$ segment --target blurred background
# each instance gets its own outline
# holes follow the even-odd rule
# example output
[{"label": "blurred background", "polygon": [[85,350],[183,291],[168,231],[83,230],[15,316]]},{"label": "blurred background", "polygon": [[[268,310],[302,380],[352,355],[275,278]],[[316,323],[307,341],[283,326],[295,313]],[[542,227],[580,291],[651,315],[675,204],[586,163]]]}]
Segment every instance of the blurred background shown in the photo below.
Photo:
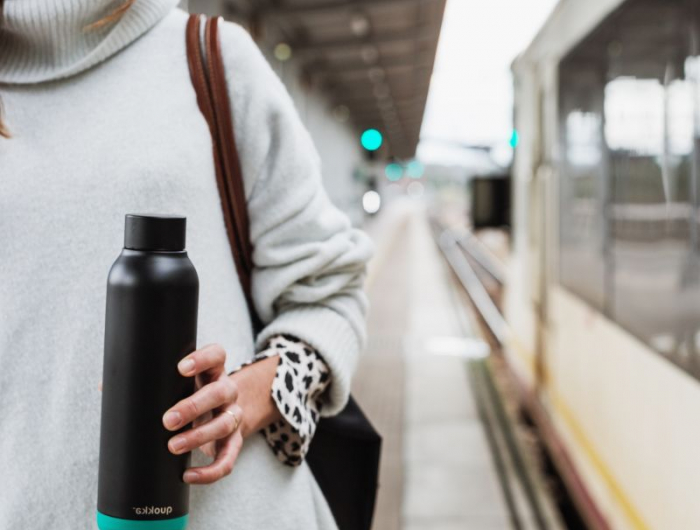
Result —
[{"label": "blurred background", "polygon": [[700,0],[190,0],[182,5],[193,12],[221,15],[246,27],[289,90],[322,158],[324,183],[333,201],[374,238],[377,249],[366,280],[370,299],[369,340],[354,383],[355,396],[385,439],[374,527],[379,530],[533,529],[635,529],[690,530],[700,528],[700,404],[700,186]]}]

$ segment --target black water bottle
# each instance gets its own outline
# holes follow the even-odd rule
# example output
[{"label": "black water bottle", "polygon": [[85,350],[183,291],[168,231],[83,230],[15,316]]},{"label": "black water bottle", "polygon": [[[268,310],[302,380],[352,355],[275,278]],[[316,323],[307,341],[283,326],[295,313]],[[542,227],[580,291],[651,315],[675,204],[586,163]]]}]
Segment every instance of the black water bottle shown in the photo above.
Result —
[{"label": "black water bottle", "polygon": [[199,284],[197,273],[185,250],[186,218],[177,215],[126,215],[124,248],[108,273],[107,292],[97,516],[100,530],[180,530],[186,528],[189,502],[189,487],[183,480],[183,474],[189,463],[189,454],[174,455],[168,451],[167,442],[175,433],[166,430],[162,423],[163,414],[177,402],[193,393],[195,380],[179,375],[177,363],[195,349]]}]

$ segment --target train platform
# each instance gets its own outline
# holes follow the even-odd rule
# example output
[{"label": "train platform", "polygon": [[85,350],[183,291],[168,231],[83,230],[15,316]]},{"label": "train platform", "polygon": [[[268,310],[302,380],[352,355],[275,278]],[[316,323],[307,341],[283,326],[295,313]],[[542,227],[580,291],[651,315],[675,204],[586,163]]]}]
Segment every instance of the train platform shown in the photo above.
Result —
[{"label": "train platform", "polygon": [[511,528],[510,517],[475,400],[468,368],[469,359],[484,357],[489,347],[480,339],[469,307],[456,297],[451,274],[435,243],[424,206],[406,199],[395,203],[367,228],[376,242],[377,250],[368,275],[368,290],[371,306],[369,317],[369,337],[366,351],[360,362],[353,389],[354,394],[384,438],[379,494],[374,523],[375,529],[448,530],[465,528],[491,530]]},{"label": "train platform", "polygon": [[[57,440],[82,443],[99,418],[90,375],[101,369],[92,346],[100,327],[88,324],[105,306],[87,275],[57,282],[46,243],[57,242],[74,258],[117,233],[97,217],[143,211],[188,216],[192,258],[204,282],[223,284],[200,290],[200,314],[238,303],[231,318],[239,317],[246,274],[235,275],[222,229],[241,237],[233,252],[256,246],[252,267],[289,280],[265,313],[293,336],[295,313],[312,315],[347,295],[358,297],[361,246],[343,245],[350,225],[366,230],[377,246],[366,277],[368,338],[353,381],[353,395],[384,439],[373,530],[700,530],[700,457],[700,127],[700,0],[478,0],[138,0],[26,2],[0,0],[0,181],[14,184],[0,191],[0,241],[8,256],[0,265],[0,351],[0,362],[45,343],[56,349],[50,360],[64,371],[60,389],[65,398],[40,411],[54,422],[37,422]],[[219,18],[221,70],[210,52],[204,68],[207,85],[224,80],[227,90],[215,90],[214,137],[195,102],[185,55],[184,12]],[[40,495],[48,484],[3,465],[9,476],[23,477],[12,498],[0,495],[0,530],[34,528],[35,500],[69,530],[93,528],[80,503]],[[33,418],[36,389],[54,394],[57,386],[21,384],[26,378],[0,370],[0,398],[7,418],[22,426]],[[9,463],[52,461],[0,425],[0,451]],[[206,319],[204,335],[223,329],[212,341],[235,345],[242,338],[233,321]],[[152,50],[155,75],[122,75],[128,63]],[[95,454],[75,451],[52,478],[69,477]],[[85,131],[77,136],[46,124],[68,112]],[[237,530],[246,530],[268,515],[248,504]],[[87,214],[97,221],[53,237],[65,220],[81,221]],[[236,231],[219,215],[235,202]],[[155,98],[154,88],[167,81],[173,97]],[[327,199],[348,218],[323,214]],[[280,489],[281,511],[296,511]],[[298,517],[314,522],[310,507],[301,506]],[[338,528],[347,528],[346,516],[335,509]],[[104,105],[89,88],[104,87]],[[178,506],[165,497],[152,506]],[[85,404],[72,415],[63,408]]]}]

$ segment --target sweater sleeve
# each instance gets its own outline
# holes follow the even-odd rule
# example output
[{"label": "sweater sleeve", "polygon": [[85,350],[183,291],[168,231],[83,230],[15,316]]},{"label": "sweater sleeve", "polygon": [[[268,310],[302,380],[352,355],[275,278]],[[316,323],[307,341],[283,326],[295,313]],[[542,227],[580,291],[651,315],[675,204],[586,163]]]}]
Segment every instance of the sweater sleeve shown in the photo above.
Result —
[{"label": "sweater sleeve", "polygon": [[249,216],[254,265],[252,288],[256,310],[266,326],[257,338],[256,348],[261,349],[271,337],[283,334],[293,335],[308,344],[320,354],[331,370],[331,381],[327,391],[328,401],[321,414],[332,415],[340,411],[348,399],[351,379],[359,352],[364,343],[367,302],[363,289],[366,264],[372,252],[371,242],[363,232],[352,227],[347,217],[331,203],[321,182],[320,160],[309,134],[303,125],[285,88],[246,31],[231,22],[222,26],[221,41],[234,117],[234,127],[244,176]]}]

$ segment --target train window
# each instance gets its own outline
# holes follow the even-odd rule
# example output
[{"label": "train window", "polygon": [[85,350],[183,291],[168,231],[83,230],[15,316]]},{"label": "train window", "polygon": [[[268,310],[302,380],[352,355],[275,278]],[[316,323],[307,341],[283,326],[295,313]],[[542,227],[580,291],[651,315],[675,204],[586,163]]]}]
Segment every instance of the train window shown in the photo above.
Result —
[{"label": "train window", "polygon": [[585,168],[583,167],[594,168],[600,164],[602,152],[600,143],[598,137],[601,125],[601,118],[600,114],[592,112],[587,112],[577,109],[569,113],[566,117],[567,157],[570,164],[575,167]]},{"label": "train window", "polygon": [[604,225],[601,213],[604,203],[602,163],[604,148],[602,136],[603,106],[599,76],[589,68],[575,65],[573,69],[562,70],[562,81],[560,99],[562,111],[561,124],[564,158],[563,178],[560,183],[560,199],[564,207],[560,208],[560,281],[597,308],[603,309],[605,288],[604,265]]},{"label": "train window", "polygon": [[664,87],[657,79],[642,79],[623,77],[608,82],[605,87],[605,138],[608,148],[613,152],[628,152],[643,156],[661,156],[664,145],[664,104],[665,92]]},{"label": "train window", "polygon": [[671,360],[700,377],[700,185],[700,98],[697,12],[700,8],[700,0],[628,0],[565,58],[560,65],[560,118],[563,155],[561,165],[560,194],[560,282]]}]

